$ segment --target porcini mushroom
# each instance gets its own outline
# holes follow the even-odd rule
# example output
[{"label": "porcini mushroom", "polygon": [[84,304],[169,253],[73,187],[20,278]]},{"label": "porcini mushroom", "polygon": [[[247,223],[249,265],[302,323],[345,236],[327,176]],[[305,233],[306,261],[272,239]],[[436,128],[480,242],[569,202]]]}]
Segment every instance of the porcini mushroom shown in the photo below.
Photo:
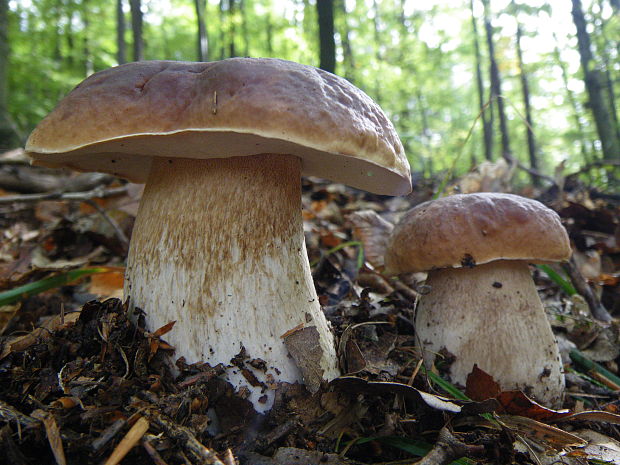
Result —
[{"label": "porcini mushroom", "polygon": [[228,363],[240,353],[258,361],[252,365],[266,369],[229,367],[226,377],[236,388],[247,387],[256,411],[269,410],[273,399],[272,382],[301,383],[302,375],[283,344],[282,336],[293,329],[314,328],[320,355],[312,369],[326,380],[338,375],[333,337],[318,302],[306,255],[300,207],[300,175],[312,174],[382,194],[400,195],[410,191],[410,170],[400,142],[391,122],[369,97],[342,78],[318,69],[282,60],[240,58],[208,63],[157,61],[126,64],[94,74],[81,83],[35,128],[25,148],[37,164],[111,173],[146,185],[133,232],[127,266],[125,292],[131,306],[143,309],[151,331],[175,319],[175,328],[165,336],[188,362]]},{"label": "porcini mushroom", "polygon": [[394,274],[427,271],[430,292],[420,297],[415,320],[416,333],[426,362],[431,364],[443,349],[456,357],[449,368],[452,381],[463,385],[475,364],[495,378],[503,389],[521,389],[539,401],[552,406],[560,405],[563,397],[564,377],[558,347],[529,271],[528,263],[566,261],[571,253],[568,237],[557,214],[539,202],[511,194],[482,193],[450,196],[423,203],[406,213],[394,230],[389,240],[385,260],[387,274]]}]

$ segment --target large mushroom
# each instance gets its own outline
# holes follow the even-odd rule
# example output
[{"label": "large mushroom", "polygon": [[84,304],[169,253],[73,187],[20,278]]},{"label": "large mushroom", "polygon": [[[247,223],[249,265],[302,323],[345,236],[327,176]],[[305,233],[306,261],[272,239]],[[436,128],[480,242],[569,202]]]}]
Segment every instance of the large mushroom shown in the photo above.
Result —
[{"label": "large mushroom", "polygon": [[318,355],[306,372],[331,380],[338,375],[333,337],[317,300],[306,255],[300,204],[300,174],[316,175],[382,194],[399,195],[410,191],[410,169],[395,129],[376,103],[346,80],[318,69],[283,60],[239,58],[207,63],[158,61],[131,63],[95,73],[76,87],[34,130],[25,146],[28,154],[40,165],[111,173],[146,185],[133,232],[127,266],[125,292],[131,307],[145,310],[148,329],[155,329],[173,320],[177,323],[167,338],[189,362],[228,363],[241,353],[254,360],[255,369],[245,364],[243,370],[230,365],[226,377],[236,388],[247,387],[256,411],[269,410],[273,400],[272,381],[289,383],[302,382],[302,374],[288,353],[281,337],[292,330],[309,329]]},{"label": "large mushroom", "polygon": [[430,292],[420,298],[416,313],[415,328],[425,361],[432,364],[439,353],[446,350],[455,357],[449,369],[452,381],[463,385],[475,364],[493,376],[503,389],[520,389],[542,402],[554,406],[560,405],[563,399],[564,377],[558,347],[529,271],[528,263],[563,261],[570,257],[571,251],[567,234],[557,214],[539,202],[511,194],[482,193],[449,196],[420,204],[405,214],[390,236],[385,259],[386,273],[393,274],[427,271]]}]

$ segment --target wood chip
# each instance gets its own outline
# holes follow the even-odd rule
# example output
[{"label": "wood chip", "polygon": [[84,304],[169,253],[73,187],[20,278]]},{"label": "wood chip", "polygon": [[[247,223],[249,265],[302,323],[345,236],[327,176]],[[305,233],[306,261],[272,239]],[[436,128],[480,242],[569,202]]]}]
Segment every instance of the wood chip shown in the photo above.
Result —
[{"label": "wood chip", "polygon": [[105,463],[105,465],[118,465],[120,462],[134,446],[137,445],[149,428],[149,422],[144,417],[140,417],[117,446]]}]

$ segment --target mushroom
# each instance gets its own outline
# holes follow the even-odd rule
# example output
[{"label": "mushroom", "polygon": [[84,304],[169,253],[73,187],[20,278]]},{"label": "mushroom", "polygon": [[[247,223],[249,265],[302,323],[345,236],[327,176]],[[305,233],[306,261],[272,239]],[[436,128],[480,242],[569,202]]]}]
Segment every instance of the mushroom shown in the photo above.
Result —
[{"label": "mushroom", "polygon": [[510,194],[482,193],[454,195],[423,203],[408,211],[395,228],[389,240],[385,259],[387,275],[428,271],[427,283],[431,292],[420,297],[415,320],[416,334],[426,363],[432,363],[443,350],[456,357],[449,368],[452,381],[463,385],[475,364],[493,376],[503,389],[520,389],[547,405],[558,406],[562,403],[565,382],[558,347],[527,264],[568,260],[571,253],[568,237],[557,214],[537,201]]},{"label": "mushroom", "polygon": [[[302,382],[302,373],[287,351],[282,337],[293,330],[309,329],[313,347],[319,354],[303,374],[314,373],[327,381],[339,375],[332,333],[317,300],[306,253],[301,213],[300,174],[313,174],[381,194],[398,195],[411,191],[410,171],[403,148],[391,122],[370,98],[346,80],[316,68],[276,59],[237,58],[208,63],[158,61],[131,63],[98,72],[79,84],[32,132],[25,148],[36,164],[110,173],[146,184],[132,236],[126,271],[125,294],[132,308],[145,310],[147,326],[151,331],[173,320],[177,323],[166,338],[187,361],[227,365],[226,379],[238,389],[247,388],[256,411],[263,412],[272,407],[274,384]],[[252,366],[239,361],[239,354],[253,360]]]}]

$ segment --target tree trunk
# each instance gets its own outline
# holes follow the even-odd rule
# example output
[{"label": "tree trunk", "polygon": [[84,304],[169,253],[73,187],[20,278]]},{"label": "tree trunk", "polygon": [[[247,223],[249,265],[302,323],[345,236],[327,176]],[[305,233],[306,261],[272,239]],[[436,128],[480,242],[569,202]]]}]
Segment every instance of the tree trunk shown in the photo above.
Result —
[{"label": "tree trunk", "polygon": [[586,23],[580,0],[572,0],[572,12],[573,20],[577,30],[578,46],[585,85],[589,101],[589,106],[593,114],[595,123],[603,154],[606,159],[620,159],[620,141],[617,135],[610,109],[605,97],[608,93],[603,80],[602,72],[594,67],[592,63],[593,60],[589,35],[586,28]]},{"label": "tree trunk", "polygon": [[126,53],[125,30],[126,32],[125,15],[123,9],[123,0],[117,0],[116,16],[117,28],[117,35],[116,39],[117,45],[117,61],[119,65],[127,62]]},{"label": "tree trunk", "polygon": [[209,59],[208,37],[207,32],[205,18],[206,0],[194,0],[195,10],[196,10],[197,30],[198,34],[197,37],[198,41],[197,46],[197,57],[198,61],[208,61]]},{"label": "tree trunk", "polygon": [[56,62],[61,62],[62,58],[61,46],[62,32],[61,24],[62,6],[62,0],[57,0],[54,4],[53,11],[54,30],[53,49],[53,57]]},{"label": "tree trunk", "polygon": [[8,112],[8,75],[7,70],[9,59],[9,54],[8,17],[8,0],[0,0],[0,151],[11,149],[20,145],[20,141],[17,132]]},{"label": "tree trunk", "polygon": [[226,58],[226,32],[227,30],[225,12],[226,8],[225,4],[225,0],[220,0],[218,8],[219,20],[219,60]]},{"label": "tree trunk", "polygon": [[266,26],[265,25],[266,39],[266,48],[268,57],[272,57],[274,53],[273,42],[273,24],[271,14],[268,10],[265,16]]},{"label": "tree trunk", "polygon": [[319,33],[320,57],[320,68],[331,73],[335,72],[336,59],[335,54],[334,19],[334,9],[333,0],[318,0],[316,4],[317,6]]},{"label": "tree trunk", "polygon": [[492,26],[490,18],[490,11],[489,0],[482,0],[484,5],[484,19],[487,43],[489,52],[490,68],[491,91],[492,99],[496,100],[499,118],[502,148],[502,157],[510,164],[514,163],[510,146],[510,141],[505,110],[504,102],[501,91],[501,80],[494,49]]},{"label": "tree trunk", "polygon": [[[535,171],[538,171],[538,161],[535,138],[533,131],[533,121],[530,100],[529,83],[524,68],[522,49],[521,45],[522,33],[521,23],[517,23],[516,40],[517,57],[520,76],[527,128],[527,141],[530,164],[530,168]],[[534,186],[540,186],[540,178],[532,173],[531,176],[531,181]]]},{"label": "tree trunk", "polygon": [[338,12],[342,17],[342,29],[340,32],[342,44],[344,75],[346,79],[355,84],[355,75],[354,71],[355,67],[355,61],[351,44],[351,32],[347,18],[348,12],[347,12],[345,0],[336,0],[336,7]]},{"label": "tree trunk", "polygon": [[143,31],[143,15],[141,9],[141,0],[130,0],[131,18],[133,37],[133,61],[140,61],[144,60]]},{"label": "tree trunk", "polygon": [[229,24],[228,33],[228,43],[229,57],[236,57],[237,55],[235,40],[236,34],[236,30],[235,11],[237,6],[236,4],[236,0],[228,0],[228,26]]},{"label": "tree trunk", "polygon": [[[601,56],[604,66],[605,80],[605,84],[608,91],[608,98],[611,115],[616,132],[616,136],[620,141],[620,125],[618,119],[618,111],[616,103],[616,98],[614,86],[615,79],[612,75],[612,71],[614,68],[614,61],[610,54],[610,50],[612,47],[606,33],[607,24],[608,20],[604,19],[601,14],[599,18],[601,24],[600,33],[603,43],[601,49]],[[602,0],[599,0],[600,11],[603,11],[604,7]],[[620,40],[616,43],[620,48]],[[617,15],[618,11],[613,11]]]},{"label": "tree trunk", "polygon": [[[375,56],[378,68],[383,60],[381,49],[382,43],[379,22],[380,14],[378,0],[372,0],[373,20]],[[374,98],[380,105],[382,101],[382,94],[381,89],[382,83],[380,77],[379,79],[380,72],[375,72],[374,87],[375,87],[374,94]]]},{"label": "tree trunk", "polygon": [[81,4],[80,11],[82,22],[84,26],[82,33],[82,54],[84,75],[88,76],[94,72],[94,64],[90,41],[90,23],[89,0],[83,0]]},{"label": "tree trunk", "polygon": [[241,21],[241,34],[243,41],[243,50],[242,55],[246,57],[250,55],[249,52],[249,45],[250,41],[247,16],[246,5],[244,0],[239,0],[239,6]]},{"label": "tree trunk", "polygon": [[553,34],[555,43],[554,50],[554,56],[556,63],[560,68],[562,76],[562,80],[564,88],[566,91],[568,101],[573,111],[573,120],[578,132],[579,136],[580,151],[583,159],[587,164],[594,162],[593,152],[594,152],[590,139],[586,136],[586,132],[581,117],[582,109],[574,93],[570,88],[569,83],[569,75],[565,61],[562,60],[557,38],[554,32]]},{"label": "tree trunk", "polygon": [[483,127],[483,139],[485,159],[491,162],[493,154],[493,137],[491,120],[487,111],[485,111],[485,105],[484,88],[482,74],[482,61],[480,47],[478,38],[479,38],[477,23],[474,13],[474,0],[470,0],[470,5],[472,24],[475,57],[476,69],[476,79],[478,95],[480,116]]}]

